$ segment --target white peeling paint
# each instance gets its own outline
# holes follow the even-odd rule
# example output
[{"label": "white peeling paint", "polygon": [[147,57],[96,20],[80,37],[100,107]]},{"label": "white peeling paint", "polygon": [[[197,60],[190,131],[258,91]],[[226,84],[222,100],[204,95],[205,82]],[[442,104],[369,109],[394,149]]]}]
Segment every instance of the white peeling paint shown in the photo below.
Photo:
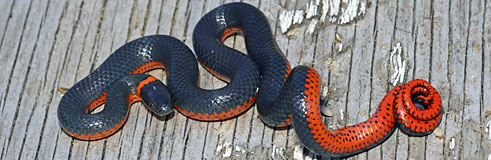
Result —
[{"label": "white peeling paint", "polygon": [[366,3],[361,3],[360,6],[359,13],[358,11],[358,16],[364,15],[366,12]]},{"label": "white peeling paint", "polygon": [[293,18],[293,24],[301,24],[304,18],[304,11],[302,10],[296,10]]},{"label": "white peeling paint", "polygon": [[488,133],[488,141],[491,141],[491,120],[489,121],[488,121],[486,125],[485,132]]},{"label": "white peeling paint", "polygon": [[328,0],[331,2],[328,4],[330,8],[329,16],[331,17],[334,17],[338,15],[340,8],[340,6],[341,0]]},{"label": "white peeling paint", "polygon": [[236,152],[246,153],[245,152],[247,151],[241,147],[237,145],[234,146],[236,147],[234,147]]},{"label": "white peeling paint", "polygon": [[296,144],[294,150],[293,155],[293,159],[298,160],[303,160],[303,148],[302,146],[297,144],[297,146]]},{"label": "white peeling paint", "polygon": [[453,150],[455,147],[455,138],[451,138],[450,142],[449,143],[449,149]]},{"label": "white peeling paint", "polygon": [[231,156],[232,152],[231,142],[226,142],[228,143],[225,143],[226,148],[224,153],[223,156],[224,158],[229,157]]},{"label": "white peeling paint", "polygon": [[301,9],[293,11],[283,11],[280,15],[279,19],[282,33],[286,33],[292,24],[301,24],[305,21],[310,21],[307,33],[311,34],[315,32],[311,30],[316,28],[316,25],[321,24],[317,22],[325,22],[328,18],[328,22],[332,23],[341,24],[345,24],[349,23],[353,21],[358,17],[364,15],[366,11],[366,2],[363,0],[312,0],[306,3],[306,6],[304,10]]},{"label": "white peeling paint", "polygon": [[343,43],[338,43],[338,52],[342,52],[343,50]]},{"label": "white peeling paint", "polygon": [[318,6],[319,4],[317,0],[317,2],[313,1],[311,1],[309,5],[309,3],[306,4],[306,18],[308,19],[312,18],[312,17],[317,15],[318,11]]},{"label": "white peeling paint", "polygon": [[310,153],[305,156],[305,160],[316,160],[318,159],[314,156],[317,156],[312,153]]},{"label": "white peeling paint", "polygon": [[389,61],[392,73],[391,78],[390,76],[389,83],[390,83],[394,86],[395,86],[399,83],[402,83],[404,79],[406,67],[406,61],[404,60],[402,60],[402,48],[400,45],[400,43],[397,43],[396,47],[394,47],[394,48],[390,55]]},{"label": "white peeling paint", "polygon": [[313,19],[310,23],[308,29],[307,28],[307,33],[312,34],[315,30],[316,26],[318,22],[316,19]]},{"label": "white peeling paint", "polygon": [[280,147],[278,147],[275,145],[273,145],[272,153],[271,154],[271,158],[273,159],[277,159],[276,156],[277,155],[283,159],[286,159],[283,154],[284,154],[283,151],[284,153],[284,149]]},{"label": "white peeling paint", "polygon": [[327,14],[329,10],[329,2],[331,1],[327,0],[322,0],[323,5],[322,6],[321,15],[320,19],[321,21],[325,21]]},{"label": "white peeling paint", "polygon": [[343,120],[344,118],[344,110],[341,109],[339,112],[340,112],[340,119]]},{"label": "white peeling paint", "polygon": [[346,47],[343,42],[344,41],[342,36],[338,33],[335,33],[335,37],[334,44],[337,49],[337,52],[341,53]]},{"label": "white peeling paint", "polygon": [[226,143],[219,144],[216,149],[216,155],[218,155],[223,152],[222,157],[225,158],[230,157],[232,154],[232,148],[233,148],[231,144],[233,143],[231,142],[224,142]]},{"label": "white peeling paint", "polygon": [[350,22],[354,20],[354,18],[356,18],[358,14],[357,12],[359,4],[359,1],[357,0],[350,0],[347,2],[348,6],[345,10],[344,7],[341,12],[343,12],[342,13],[340,17],[340,21],[337,23],[341,24],[345,24]]},{"label": "white peeling paint", "polygon": [[280,26],[282,33],[285,33],[288,29],[291,26],[293,17],[294,11],[284,11],[279,15],[280,25]]}]

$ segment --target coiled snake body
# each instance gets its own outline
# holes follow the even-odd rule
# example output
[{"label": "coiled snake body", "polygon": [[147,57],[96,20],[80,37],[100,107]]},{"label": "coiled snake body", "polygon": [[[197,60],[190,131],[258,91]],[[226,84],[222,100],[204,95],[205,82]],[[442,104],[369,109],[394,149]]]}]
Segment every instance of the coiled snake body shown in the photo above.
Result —
[{"label": "coiled snake body", "polygon": [[[197,24],[193,33],[193,44],[198,61],[210,72],[228,83],[225,87],[215,90],[200,89],[198,85],[198,69],[197,62],[191,50],[180,41],[172,37],[160,35],[142,37],[126,44],[117,50],[96,70],[69,89],[60,102],[58,110],[59,123],[66,133],[78,139],[93,140],[104,138],[116,132],[124,123],[128,115],[130,104],[142,100],[150,110],[159,115],[167,115],[174,108],[186,116],[197,120],[212,121],[229,119],[244,112],[255,102],[261,119],[267,124],[274,127],[286,126],[292,124],[299,138],[306,147],[317,154],[334,157],[349,156],[369,149],[383,142],[398,127],[404,132],[411,135],[420,136],[430,134],[439,124],[443,110],[438,92],[425,80],[414,80],[404,85],[400,85],[391,90],[383,99],[374,115],[366,121],[358,124],[337,129],[333,131],[328,130],[321,119],[319,102],[320,76],[313,68],[306,66],[297,66],[292,71],[288,61],[278,47],[273,36],[267,19],[256,7],[243,3],[231,3],[219,7],[206,14]],[[224,45],[223,40],[234,33],[242,33],[245,39],[248,56]],[[167,87],[152,76],[140,74],[156,68],[164,68],[167,73]],[[92,110],[105,103],[105,107],[100,113],[90,114]]]}]

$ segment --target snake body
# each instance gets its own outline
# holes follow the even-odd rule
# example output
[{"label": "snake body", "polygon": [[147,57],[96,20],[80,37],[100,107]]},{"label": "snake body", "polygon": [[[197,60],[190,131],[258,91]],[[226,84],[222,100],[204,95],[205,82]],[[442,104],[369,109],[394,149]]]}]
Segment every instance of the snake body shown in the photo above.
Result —
[{"label": "snake body", "polygon": [[[172,37],[162,35],[146,36],[127,43],[110,55],[96,70],[69,89],[60,102],[58,110],[58,118],[63,131],[76,138],[86,140],[97,140],[114,134],[124,123],[129,113],[129,106],[134,102],[143,101],[150,110],[158,115],[167,115],[174,108],[187,117],[204,121],[215,121],[228,119],[244,113],[255,101],[260,119],[271,127],[280,127],[292,124],[299,138],[306,147],[317,154],[334,157],[343,157],[353,155],[377,146],[390,136],[397,126],[408,135],[421,136],[430,134],[439,124],[443,110],[438,92],[425,80],[414,80],[404,85],[400,85],[391,90],[383,99],[373,116],[364,122],[330,131],[322,121],[320,112],[319,95],[321,80],[316,70],[308,66],[297,66],[292,70],[289,63],[277,45],[267,19],[262,12],[253,6],[243,3],[229,3],[214,9],[208,13],[198,22],[193,33],[193,44],[196,55],[182,42]],[[214,90],[201,89],[198,85],[198,62],[214,75],[227,82],[225,87]],[[223,44],[224,39],[239,32],[244,35],[247,51],[247,56]],[[167,85],[163,84],[155,78],[141,73],[163,67],[167,73]],[[92,114],[89,112],[104,103],[106,107],[99,113]]]}]

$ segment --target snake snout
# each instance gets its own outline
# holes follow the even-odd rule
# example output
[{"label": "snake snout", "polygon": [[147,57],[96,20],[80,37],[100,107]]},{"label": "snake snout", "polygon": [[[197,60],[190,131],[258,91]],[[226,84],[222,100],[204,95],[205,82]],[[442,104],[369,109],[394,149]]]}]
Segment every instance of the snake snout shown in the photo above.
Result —
[{"label": "snake snout", "polygon": [[172,112],[173,111],[173,107],[169,92],[166,86],[160,81],[154,81],[145,85],[141,88],[141,92],[140,95],[143,101],[147,108],[159,116],[164,116]]}]

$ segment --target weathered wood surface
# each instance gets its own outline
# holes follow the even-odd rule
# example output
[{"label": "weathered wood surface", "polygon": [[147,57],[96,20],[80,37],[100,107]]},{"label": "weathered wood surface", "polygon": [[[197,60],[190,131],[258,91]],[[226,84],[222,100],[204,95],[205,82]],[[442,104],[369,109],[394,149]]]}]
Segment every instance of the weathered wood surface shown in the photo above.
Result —
[{"label": "weathered wood surface", "polygon": [[[122,130],[107,139],[91,142],[75,140],[60,130],[56,115],[57,106],[63,94],[58,91],[59,87],[69,87],[87,75],[104,61],[118,47],[131,40],[145,35],[160,34],[172,35],[190,46],[193,27],[205,13],[218,6],[236,0],[146,0],[128,1],[108,0],[104,1],[56,0],[0,0],[0,69],[3,73],[0,79],[0,159],[223,159],[329,159],[314,155],[302,146],[293,129],[274,129],[266,126],[258,119],[255,107],[235,119],[219,122],[202,122],[189,119],[178,113],[162,118],[154,117],[140,104],[135,104],[131,109],[131,114]],[[366,14],[356,22],[346,25],[322,24],[314,34],[308,34],[306,25],[296,26],[296,33],[290,36],[280,33],[278,16],[281,11],[304,8],[311,0],[243,0],[259,7],[269,19],[278,43],[293,66],[302,64],[313,66],[322,74],[324,95],[327,101],[326,106],[332,110],[335,116],[326,118],[328,125],[336,128],[361,122],[373,114],[380,100],[392,86],[387,82],[389,75],[386,65],[391,49],[399,42],[402,46],[408,65],[406,81],[416,78],[429,80],[441,93],[446,112],[438,132],[426,137],[409,137],[397,130],[384,144],[348,159],[491,159],[491,134],[485,129],[491,127],[491,15],[491,3],[486,0],[413,0],[369,0]],[[200,68],[201,86],[210,89],[226,85]],[[245,52],[244,38],[237,36],[225,41],[228,45]],[[336,44],[336,34],[342,36],[347,49],[339,53]],[[151,71],[153,75],[163,78],[161,71]]]}]

